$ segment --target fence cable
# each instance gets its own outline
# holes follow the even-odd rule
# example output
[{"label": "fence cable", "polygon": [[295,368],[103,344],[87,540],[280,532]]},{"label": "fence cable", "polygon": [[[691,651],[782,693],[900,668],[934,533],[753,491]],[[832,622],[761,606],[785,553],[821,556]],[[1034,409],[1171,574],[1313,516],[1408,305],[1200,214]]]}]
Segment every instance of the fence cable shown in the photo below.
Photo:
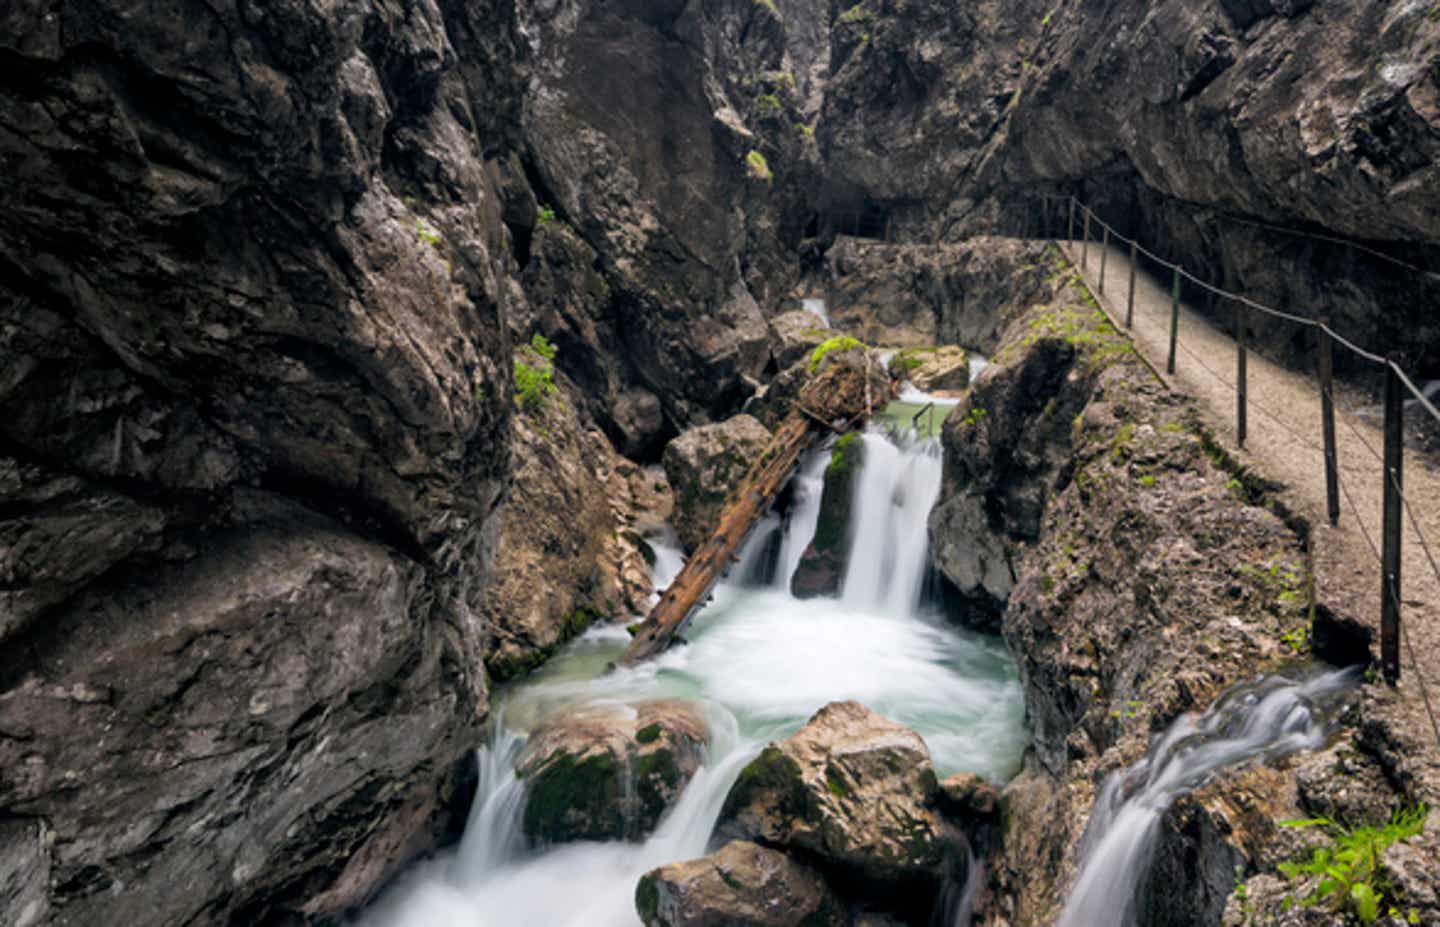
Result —
[{"label": "fence cable", "polygon": [[[1419,683],[1419,690],[1438,746],[1440,746],[1440,727],[1429,698],[1428,690],[1423,674],[1420,670],[1406,622],[1401,621],[1400,626],[1401,636],[1405,643],[1411,664],[1411,671]],[[1421,525],[1393,473],[1387,472],[1387,479],[1396,490],[1414,529],[1419,541],[1438,583],[1440,583],[1440,566],[1438,566],[1425,537]],[[1392,593],[1398,605],[1400,601],[1400,590],[1394,586],[1391,578],[1386,577],[1385,582],[1391,585]]]}]

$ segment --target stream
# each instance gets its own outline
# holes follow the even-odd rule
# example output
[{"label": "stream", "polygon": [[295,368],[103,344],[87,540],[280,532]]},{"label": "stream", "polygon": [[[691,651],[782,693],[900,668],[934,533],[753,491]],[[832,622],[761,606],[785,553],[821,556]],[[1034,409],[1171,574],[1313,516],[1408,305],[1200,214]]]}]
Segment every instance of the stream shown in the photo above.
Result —
[{"label": "stream", "polygon": [[[828,451],[813,452],[800,462],[787,519],[771,515],[752,532],[738,563],[685,633],[687,642],[640,666],[605,672],[629,640],[623,628],[608,625],[585,634],[525,681],[495,693],[492,739],[480,752],[480,782],[461,845],[407,872],[359,921],[366,927],[488,927],[521,924],[537,927],[629,927],[640,923],[632,901],[638,877],[656,866],[704,855],[725,797],[744,765],[769,742],[790,736],[818,709],[834,700],[854,699],[922,734],[941,777],[961,770],[1004,782],[1017,771],[1028,740],[1018,674],[1001,640],[947,624],[933,600],[925,523],[941,487],[940,441],[911,433],[897,440],[876,426],[864,435],[866,459],[855,481],[850,530],[853,543],[839,596],[801,600],[789,594],[790,579],[815,529]],[[525,787],[512,773],[527,732],[551,714],[584,705],[630,702],[658,698],[686,698],[704,711],[712,731],[706,761],[654,833],[642,842],[579,842],[540,848],[529,846],[520,829]],[[654,537],[656,586],[668,584],[683,562],[672,536]]]}]

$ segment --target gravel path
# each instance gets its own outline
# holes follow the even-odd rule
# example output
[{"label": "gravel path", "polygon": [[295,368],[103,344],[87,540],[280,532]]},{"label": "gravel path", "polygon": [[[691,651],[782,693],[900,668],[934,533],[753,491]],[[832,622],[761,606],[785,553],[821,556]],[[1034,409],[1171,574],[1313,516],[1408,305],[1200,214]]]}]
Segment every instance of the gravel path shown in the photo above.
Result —
[{"label": "gravel path", "polygon": [[[1196,398],[1212,430],[1238,460],[1268,480],[1283,484],[1279,501],[1311,524],[1318,601],[1373,628],[1378,653],[1381,581],[1378,560],[1365,534],[1379,545],[1382,503],[1381,430],[1337,407],[1337,442],[1341,473],[1341,515],[1338,527],[1330,527],[1326,514],[1318,381],[1249,352],[1247,379],[1250,400],[1246,449],[1236,448],[1235,341],[1182,302],[1175,375],[1166,376],[1171,302],[1168,284],[1149,275],[1142,267],[1137,275],[1133,336],[1137,348],[1172,388]],[[1366,686],[1366,714],[1388,727],[1406,772],[1413,774],[1418,798],[1440,806],[1440,746],[1423,702],[1420,682],[1423,676],[1431,706],[1440,713],[1440,582],[1420,545],[1414,522],[1406,514],[1402,570],[1402,620],[1401,679],[1397,688]],[[1404,492],[1436,559],[1440,559],[1440,462],[1407,449],[1403,475]],[[1128,252],[1111,247],[1106,263],[1105,295],[1099,296],[1100,246],[1092,242],[1084,278],[1115,321],[1123,323],[1130,271]],[[1078,267],[1079,242],[1062,245]]]}]

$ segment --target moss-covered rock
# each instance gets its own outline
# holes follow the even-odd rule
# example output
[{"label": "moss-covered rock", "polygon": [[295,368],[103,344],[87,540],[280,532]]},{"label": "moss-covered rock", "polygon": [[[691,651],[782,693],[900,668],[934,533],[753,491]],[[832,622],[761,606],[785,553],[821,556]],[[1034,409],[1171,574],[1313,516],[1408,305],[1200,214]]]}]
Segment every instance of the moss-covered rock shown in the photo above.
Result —
[{"label": "moss-covered rock", "polygon": [[517,765],[517,774],[528,783],[523,820],[524,833],[541,843],[551,843],[582,839],[638,839],[653,831],[700,765],[708,730],[702,718],[686,703],[660,699],[631,707],[607,706],[574,711],[535,730]]},{"label": "moss-covered rock", "polygon": [[819,514],[814,536],[804,552],[791,581],[792,593],[801,598],[836,594],[839,590],[850,547],[849,527],[854,495],[854,481],[864,461],[864,443],[857,431],[841,437],[836,443],[825,473]]},{"label": "moss-covered rock", "polygon": [[723,837],[756,841],[800,854],[829,876],[844,880],[850,892],[876,899],[906,914],[927,914],[937,892],[951,871],[958,835],[938,814],[939,785],[925,744],[917,734],[854,702],[835,702],[822,709],[791,739],[767,747],[742,773],[725,802],[716,831]]},{"label": "moss-covered rock", "polygon": [[890,370],[893,376],[908,380],[921,390],[945,394],[961,391],[969,385],[969,355],[962,347],[951,345],[932,347],[908,348],[897,352],[890,362]]}]

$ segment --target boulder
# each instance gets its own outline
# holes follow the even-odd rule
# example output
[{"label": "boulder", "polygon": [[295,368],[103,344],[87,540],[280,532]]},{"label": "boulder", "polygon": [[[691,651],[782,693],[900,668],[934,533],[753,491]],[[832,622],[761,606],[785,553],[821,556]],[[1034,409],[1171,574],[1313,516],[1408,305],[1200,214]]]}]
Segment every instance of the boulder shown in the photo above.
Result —
[{"label": "boulder", "polygon": [[811,927],[837,927],[846,923],[841,906],[820,874],[783,853],[744,841],[732,841],[716,852],[701,858],[660,867],[644,875],[636,887],[636,907],[646,927],[791,927],[802,924]]},{"label": "boulder", "polygon": [[861,890],[912,898],[925,909],[951,870],[956,841],[962,838],[936,812],[939,786],[926,746],[918,734],[851,700],[825,705],[789,740],[768,746],[744,770],[726,799],[716,830],[725,838],[757,841],[804,855],[827,873]]},{"label": "boulder", "polygon": [[858,433],[852,432],[841,437],[836,443],[825,473],[819,514],[813,539],[804,551],[791,581],[791,591],[799,599],[839,593],[850,548],[849,524],[854,495],[854,482],[863,463],[865,446]]},{"label": "boulder", "polygon": [[785,312],[770,320],[771,354],[779,368],[784,369],[809,358],[815,347],[834,334],[821,317],[804,309]]},{"label": "boulder", "polygon": [[891,361],[890,368],[893,375],[907,379],[919,389],[929,392],[955,392],[965,389],[969,384],[969,355],[963,348],[952,345],[935,347],[903,349]]},{"label": "boulder", "polygon": [[546,843],[576,840],[639,839],[652,831],[700,766],[708,733],[705,721],[689,704],[673,700],[657,700],[630,706],[605,704],[568,712],[534,730],[517,763],[517,775],[529,784],[522,823],[529,838]]},{"label": "boulder", "polygon": [[694,551],[716,527],[726,499],[771,439],[771,433],[755,418],[747,414],[741,414],[719,423],[692,428],[670,442],[662,457],[666,475],[675,493],[675,507],[672,521],[685,549]]}]

